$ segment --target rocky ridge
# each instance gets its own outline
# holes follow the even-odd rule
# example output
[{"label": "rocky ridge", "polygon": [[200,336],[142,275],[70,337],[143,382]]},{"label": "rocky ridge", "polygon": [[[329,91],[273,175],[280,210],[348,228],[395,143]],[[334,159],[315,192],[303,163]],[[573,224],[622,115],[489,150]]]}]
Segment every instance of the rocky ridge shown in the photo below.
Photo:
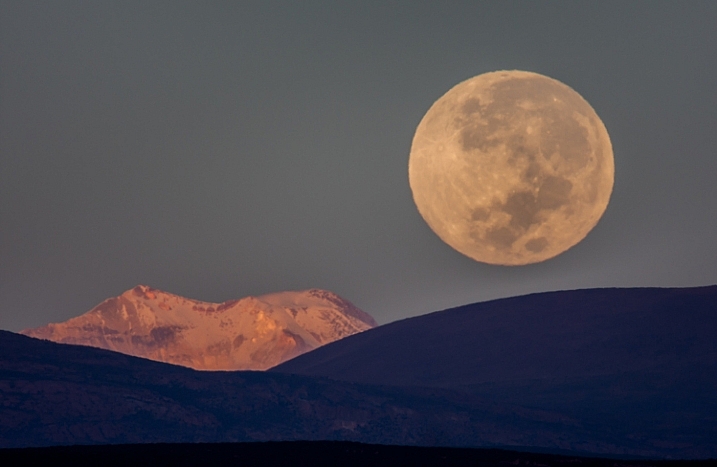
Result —
[{"label": "rocky ridge", "polygon": [[85,314],[61,323],[54,323],[20,332],[25,335],[61,343],[85,345],[201,370],[264,370],[320,346],[376,326],[375,319],[346,300],[329,291],[314,289],[296,292],[283,292],[216,303],[193,300],[142,285],[138,285],[118,296],[104,301]]}]

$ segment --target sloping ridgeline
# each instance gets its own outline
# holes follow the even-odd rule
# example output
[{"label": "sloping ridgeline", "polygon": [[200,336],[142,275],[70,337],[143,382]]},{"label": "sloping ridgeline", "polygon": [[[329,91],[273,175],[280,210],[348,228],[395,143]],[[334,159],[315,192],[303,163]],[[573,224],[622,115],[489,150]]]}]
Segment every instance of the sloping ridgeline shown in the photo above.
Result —
[{"label": "sloping ridgeline", "polygon": [[717,286],[689,288],[592,289],[543,293],[473,304],[395,322],[336,342],[280,365],[270,371],[328,377],[338,380],[403,387],[417,386],[458,389],[487,400],[565,415],[560,423],[582,429],[608,430],[614,435],[615,453],[635,442],[668,455],[717,457]]},{"label": "sloping ridgeline", "polygon": [[367,444],[343,441],[286,441],[282,442],[153,444],[73,446],[12,449],[0,449],[0,463],[30,465],[69,464],[79,467],[85,466],[92,467],[99,465],[106,467],[131,465],[136,467],[164,465],[179,466],[238,465],[245,467],[283,466],[302,467],[393,467],[397,466],[484,467],[503,467],[510,465],[557,467],[712,467],[715,461],[703,460],[654,460],[601,458],[491,449],[403,446]]},{"label": "sloping ridgeline", "polygon": [[[563,339],[558,331],[548,340],[546,354],[522,354],[523,364],[503,357],[503,366],[476,378],[474,362],[487,360],[480,339],[471,339],[472,346],[462,347],[462,331],[449,332],[429,321],[435,316],[459,316],[455,329],[476,326],[469,318],[483,307],[494,307],[494,320],[513,309],[558,310],[562,303],[583,302],[586,309],[620,305],[607,298],[600,307],[587,290],[579,301],[556,293],[524,297],[499,302],[473,305],[383,326],[316,350],[317,354],[333,347],[340,350],[320,354],[329,360],[354,355],[342,346],[368,339],[372,345],[359,352],[367,362],[355,367],[359,375],[363,365],[388,366],[407,353],[373,355],[371,349],[402,325],[421,330],[427,321],[438,336],[432,341],[424,334],[393,336],[409,343],[418,362],[411,367],[417,376],[407,376],[409,384],[375,381],[341,381],[324,376],[249,372],[201,372],[93,348],[52,343],[0,331],[0,447],[43,446],[81,444],[160,443],[307,440],[340,440],[385,444],[478,447],[495,446],[567,451],[602,455],[689,458],[717,457],[715,382],[715,287],[663,294],[652,301],[650,307],[677,307],[678,318],[666,323],[657,311],[645,317],[648,338],[626,339],[602,318],[589,326],[597,337],[584,348],[567,347],[584,361],[571,367],[560,363],[531,370],[554,352],[566,350],[559,342],[581,343],[579,322],[591,322],[585,314],[577,323],[568,312],[562,313]],[[509,357],[515,348],[532,345],[505,332],[496,337],[493,357],[500,350]],[[597,366],[588,359],[594,352],[609,352],[608,357],[596,356],[597,361],[614,361],[614,365]],[[432,361],[419,362],[432,348],[439,360],[452,355],[442,366]],[[536,317],[531,329],[536,333],[547,331]],[[618,360],[621,354],[634,356],[627,364]],[[487,335],[479,328],[471,328],[472,335]],[[523,300],[533,301],[533,305],[516,306]],[[535,371],[555,372],[543,376]]]},{"label": "sloping ridgeline", "polygon": [[[613,452],[615,444],[608,434],[564,425],[560,414],[498,404],[466,393],[430,388],[391,388],[332,381],[324,378],[253,372],[203,372],[142,359],[96,348],[53,343],[0,330],[0,447],[17,447],[85,444],[221,442],[283,440],[346,440],[372,443],[433,446],[545,446],[593,452]],[[652,454],[636,446],[629,452]]]}]

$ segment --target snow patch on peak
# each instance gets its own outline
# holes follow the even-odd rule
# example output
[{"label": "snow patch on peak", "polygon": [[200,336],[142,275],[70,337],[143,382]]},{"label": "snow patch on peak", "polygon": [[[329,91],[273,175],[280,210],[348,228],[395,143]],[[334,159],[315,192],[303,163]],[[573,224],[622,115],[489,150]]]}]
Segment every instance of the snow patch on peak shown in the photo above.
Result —
[{"label": "snow patch on peak", "polygon": [[309,290],[281,292],[259,296],[258,300],[268,304],[292,309],[303,306],[324,307],[334,308],[341,311],[343,314],[360,321],[371,327],[375,327],[378,325],[372,317],[358,308],[349,301],[330,291],[314,288]]},{"label": "snow patch on peak", "polygon": [[107,299],[85,314],[64,322],[22,331],[24,335],[43,338],[58,342],[94,346],[160,361],[209,370],[259,370],[269,368],[319,346],[368,329],[377,325],[373,319],[346,300],[331,292],[316,289],[294,292],[282,292],[215,303],[189,299],[140,284],[117,297]]}]

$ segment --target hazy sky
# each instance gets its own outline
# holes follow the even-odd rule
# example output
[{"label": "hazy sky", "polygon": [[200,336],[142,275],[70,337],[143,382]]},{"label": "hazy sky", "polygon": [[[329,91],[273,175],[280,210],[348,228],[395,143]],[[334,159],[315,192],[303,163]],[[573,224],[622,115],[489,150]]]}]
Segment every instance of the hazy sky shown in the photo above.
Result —
[{"label": "hazy sky", "polygon": [[[246,2],[44,2],[0,0],[0,329],[16,330],[69,319],[139,283],[197,299],[219,301],[283,290],[323,288],[337,292],[384,323],[469,302],[538,291],[609,286],[696,286],[717,282],[717,2],[385,2]],[[545,74],[571,86],[593,106],[611,134],[617,175],[610,205],[596,228],[577,246],[548,262],[522,267],[501,267],[477,263],[452,250],[431,232],[414,207],[407,177],[408,154],[415,127],[432,103],[452,86],[476,74],[503,69],[521,69]]]}]

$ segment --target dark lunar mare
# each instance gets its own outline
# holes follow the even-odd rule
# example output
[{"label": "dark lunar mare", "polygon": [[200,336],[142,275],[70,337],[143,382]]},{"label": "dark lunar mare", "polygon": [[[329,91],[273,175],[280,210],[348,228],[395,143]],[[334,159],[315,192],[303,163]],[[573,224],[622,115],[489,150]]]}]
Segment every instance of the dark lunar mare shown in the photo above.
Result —
[{"label": "dark lunar mare", "polygon": [[[495,83],[487,92],[493,98],[488,104],[482,104],[478,98],[467,99],[462,108],[462,112],[455,122],[456,127],[461,128],[461,141],[463,150],[478,157],[481,152],[487,152],[502,144],[507,144],[509,164],[515,166],[518,160],[527,160],[527,167],[522,174],[522,179],[532,187],[528,190],[520,191],[510,194],[505,202],[495,201],[489,210],[482,209],[473,213],[473,220],[479,222],[487,220],[489,211],[508,213],[511,219],[508,226],[491,228],[483,237],[479,226],[470,232],[478,243],[487,241],[500,249],[507,249],[532,226],[541,222],[541,213],[554,210],[569,204],[573,183],[563,177],[545,173],[536,159],[543,158],[547,163],[554,152],[560,154],[560,166],[553,167],[563,173],[572,173],[583,169],[588,162],[594,158],[587,131],[572,115],[576,110],[588,121],[594,112],[573,90],[559,82],[543,77],[517,77]],[[523,135],[527,133],[527,128],[523,128],[531,118],[541,122],[539,130],[539,143],[531,145]],[[529,242],[525,248],[534,253],[542,251],[548,244],[548,239],[540,238]],[[503,133],[506,127],[510,128],[511,136],[506,139]],[[521,106],[524,101],[532,106],[528,109]]]}]

